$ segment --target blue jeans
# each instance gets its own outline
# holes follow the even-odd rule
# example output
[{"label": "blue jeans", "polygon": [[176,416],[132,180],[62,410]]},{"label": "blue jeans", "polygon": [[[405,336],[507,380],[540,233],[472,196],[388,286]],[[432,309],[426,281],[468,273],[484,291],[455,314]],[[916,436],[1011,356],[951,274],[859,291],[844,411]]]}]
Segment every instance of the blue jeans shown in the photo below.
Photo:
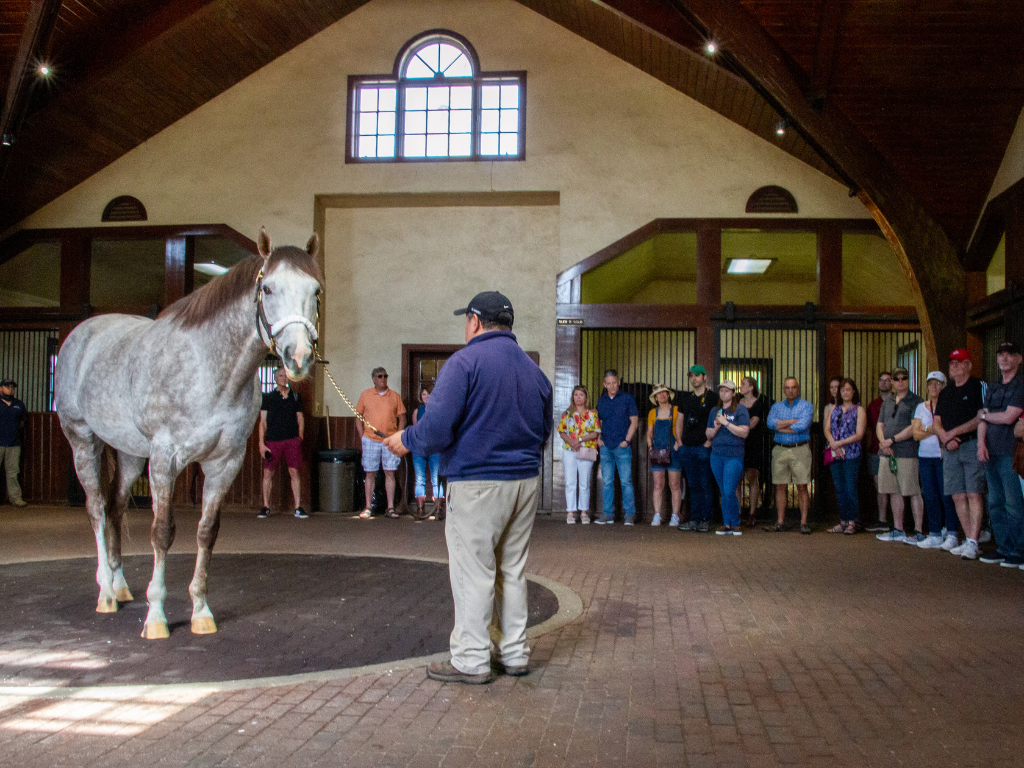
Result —
[{"label": "blue jeans", "polygon": [[948,532],[956,533],[959,529],[959,522],[952,496],[944,494],[943,459],[935,457],[919,457],[919,474],[928,522],[928,531],[930,535],[940,535],[944,526]]},{"label": "blue jeans", "polygon": [[696,522],[710,522],[712,515],[712,500],[711,487],[712,477],[710,460],[711,454],[711,449],[702,445],[693,447],[684,445],[679,450],[682,460],[683,469],[686,475],[688,492],[690,501],[690,520]]},{"label": "blue jeans", "polygon": [[614,491],[615,473],[618,472],[622,493],[622,505],[624,516],[629,517],[635,516],[635,504],[632,480],[632,450],[630,446],[612,448],[603,444],[599,450],[603,487],[603,510],[605,515],[614,515]]},{"label": "blue jeans", "polygon": [[739,501],[736,495],[736,489],[743,473],[743,457],[728,457],[711,454],[710,459],[710,466],[720,490],[721,503],[724,525],[730,527],[740,527]]},{"label": "blue jeans", "polygon": [[859,521],[860,517],[858,486],[858,475],[861,458],[859,456],[851,459],[835,460],[830,464],[830,470],[836,490],[837,499],[840,512],[840,520],[845,523]]},{"label": "blue jeans", "polygon": [[1024,556],[1024,496],[1017,476],[1013,469],[1013,456],[992,456],[985,465],[988,488],[988,506],[991,523],[999,552],[1006,557]]},{"label": "blue jeans", "polygon": [[439,480],[439,474],[440,454],[434,454],[428,457],[424,457],[413,454],[413,462],[415,473],[415,480],[414,497],[422,497],[426,496],[426,477],[428,464],[429,468],[434,501],[440,499],[443,495]]}]

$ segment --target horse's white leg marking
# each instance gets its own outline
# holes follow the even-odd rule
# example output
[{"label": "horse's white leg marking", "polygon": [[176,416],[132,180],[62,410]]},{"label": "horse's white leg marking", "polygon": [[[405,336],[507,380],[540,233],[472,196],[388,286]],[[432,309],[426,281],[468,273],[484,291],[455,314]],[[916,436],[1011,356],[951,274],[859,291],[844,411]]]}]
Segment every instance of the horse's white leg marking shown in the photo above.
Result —
[{"label": "horse's white leg marking", "polygon": [[203,508],[197,532],[198,551],[194,576],[189,589],[193,602],[193,611],[191,624],[192,632],[196,634],[209,634],[217,631],[215,620],[207,602],[207,574],[212,552],[219,530],[219,515],[221,502],[238,472],[244,459],[244,453],[222,461],[203,462],[204,477]]},{"label": "horse's white leg marking", "polygon": [[175,526],[170,507],[171,493],[173,489],[173,476],[170,470],[170,462],[161,457],[151,456],[149,474],[154,518],[151,529],[151,541],[154,552],[154,566],[153,575],[147,590],[147,596],[149,607],[142,637],[149,639],[162,639],[170,636],[163,608],[163,604],[166,594],[164,575],[166,554],[174,539]]},{"label": "horse's white leg marking", "polygon": [[103,613],[117,612],[117,606],[113,584],[113,575],[109,564],[106,537],[106,501],[102,492],[101,473],[101,463],[104,444],[83,424],[70,423],[64,427],[73,451],[73,457],[77,473],[86,495],[86,506],[94,532],[97,550],[97,563],[96,580],[99,587],[99,594],[96,611]]},{"label": "horse's white leg marking", "polygon": [[131,488],[145,467],[145,459],[118,452],[117,471],[113,488],[113,500],[108,506],[107,529],[107,550],[108,562],[113,574],[113,588],[118,602],[128,602],[134,599],[123,574],[121,551],[121,540],[123,520],[127,509],[127,502]]}]

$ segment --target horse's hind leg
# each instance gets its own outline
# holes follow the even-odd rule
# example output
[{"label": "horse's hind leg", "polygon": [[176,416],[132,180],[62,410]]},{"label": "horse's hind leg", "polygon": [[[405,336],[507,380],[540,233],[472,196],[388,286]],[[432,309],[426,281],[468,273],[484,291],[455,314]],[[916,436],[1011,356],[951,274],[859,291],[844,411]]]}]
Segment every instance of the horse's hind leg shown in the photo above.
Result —
[{"label": "horse's hind leg", "polygon": [[153,575],[147,590],[147,596],[149,607],[142,637],[148,639],[163,639],[169,637],[169,631],[163,607],[166,591],[164,576],[166,555],[174,539],[175,527],[170,505],[174,479],[176,474],[171,469],[171,460],[153,455],[150,459],[149,477],[154,519],[151,528],[151,541],[154,552],[154,566]]},{"label": "horse's hind leg", "polygon": [[118,455],[116,476],[111,491],[112,498],[107,511],[106,541],[108,563],[112,572],[112,583],[116,598],[120,602],[128,602],[134,600],[123,574],[121,548],[121,541],[123,521],[131,488],[140,475],[145,466],[146,459],[130,455],[119,451]]},{"label": "horse's hind leg", "polygon": [[216,623],[207,602],[207,574],[212,552],[219,530],[220,505],[229,488],[240,468],[245,454],[222,461],[211,461],[203,463],[204,480],[202,514],[197,531],[198,552],[194,576],[189,589],[193,602],[193,611],[191,624],[192,632],[196,634],[209,634],[217,631]]},{"label": "horse's hind leg", "polygon": [[101,473],[102,456],[105,445],[83,424],[63,424],[72,449],[76,472],[86,494],[86,507],[93,529],[96,542],[98,562],[96,580],[100,590],[96,611],[103,613],[116,612],[118,607],[113,582],[113,574],[109,562],[106,536],[107,530],[106,501],[102,488]]}]

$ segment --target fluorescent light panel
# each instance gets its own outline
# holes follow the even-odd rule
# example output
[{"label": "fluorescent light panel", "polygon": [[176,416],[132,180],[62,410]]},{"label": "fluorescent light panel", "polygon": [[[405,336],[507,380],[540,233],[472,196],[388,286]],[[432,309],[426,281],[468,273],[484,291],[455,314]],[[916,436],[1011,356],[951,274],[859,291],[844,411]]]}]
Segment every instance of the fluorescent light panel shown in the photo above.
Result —
[{"label": "fluorescent light panel", "polygon": [[730,258],[727,270],[728,274],[761,274],[765,273],[772,263],[773,259],[737,258]]}]

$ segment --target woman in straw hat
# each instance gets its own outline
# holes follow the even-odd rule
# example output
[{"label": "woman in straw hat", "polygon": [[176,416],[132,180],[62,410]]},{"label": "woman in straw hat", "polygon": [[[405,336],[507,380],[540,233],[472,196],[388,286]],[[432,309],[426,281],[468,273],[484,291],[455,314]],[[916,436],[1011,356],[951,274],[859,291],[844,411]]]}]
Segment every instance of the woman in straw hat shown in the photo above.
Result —
[{"label": "woman in straw hat", "polygon": [[[675,392],[663,384],[657,384],[650,396],[650,400],[655,407],[651,409],[648,415],[647,441],[653,479],[653,500],[655,513],[652,522],[652,526],[660,526],[662,522],[661,513],[666,474],[668,475],[672,510],[670,525],[676,527],[680,524],[681,492],[681,459],[678,452],[679,445],[672,431],[678,415],[678,408],[670,404]],[[654,456],[656,451],[661,451],[661,463],[656,463]]]}]

